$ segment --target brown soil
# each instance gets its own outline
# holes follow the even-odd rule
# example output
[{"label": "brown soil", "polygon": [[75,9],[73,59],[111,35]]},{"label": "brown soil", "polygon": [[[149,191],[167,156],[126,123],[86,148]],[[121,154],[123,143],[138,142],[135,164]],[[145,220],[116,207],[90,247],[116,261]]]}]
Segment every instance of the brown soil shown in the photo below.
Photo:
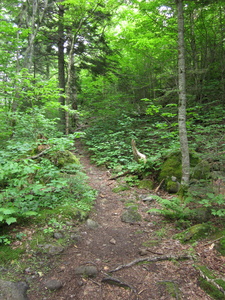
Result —
[{"label": "brown soil", "polygon": [[[115,272],[111,273],[111,276],[121,281],[120,286],[107,282],[102,282],[102,279],[107,277],[110,271],[122,264],[126,264],[134,260],[147,257],[156,258],[167,255],[182,255],[190,253],[191,245],[184,245],[171,237],[176,231],[174,226],[168,223],[160,216],[146,213],[151,206],[143,202],[141,196],[150,194],[149,191],[134,188],[117,193],[113,192],[112,188],[118,185],[117,181],[109,179],[107,170],[99,168],[90,163],[88,156],[80,150],[80,159],[89,178],[90,185],[99,191],[95,206],[89,218],[99,223],[99,227],[95,229],[89,228],[86,223],[80,226],[79,231],[82,238],[75,244],[70,246],[59,256],[54,257],[51,262],[52,268],[50,272],[35,280],[28,294],[30,300],[67,300],[71,299],[86,300],[132,300],[137,299],[141,300],[154,299],[211,299],[198,285],[199,274],[193,266],[195,262],[191,259],[183,260],[169,260],[138,263]],[[202,241],[195,249],[195,259],[207,263],[209,267],[221,272],[224,264],[223,257],[220,257],[211,244],[205,245]],[[138,211],[142,216],[142,221],[134,224],[121,222],[121,215],[125,210],[127,201],[134,201],[139,207]],[[89,265],[97,267],[98,273],[95,278],[82,277],[75,275],[75,269],[82,265]],[[62,282],[63,286],[61,289],[51,292],[46,289],[44,284],[47,279],[56,279]],[[176,287],[173,292],[168,288],[170,283]],[[151,207],[157,206],[156,202],[152,202]]]}]

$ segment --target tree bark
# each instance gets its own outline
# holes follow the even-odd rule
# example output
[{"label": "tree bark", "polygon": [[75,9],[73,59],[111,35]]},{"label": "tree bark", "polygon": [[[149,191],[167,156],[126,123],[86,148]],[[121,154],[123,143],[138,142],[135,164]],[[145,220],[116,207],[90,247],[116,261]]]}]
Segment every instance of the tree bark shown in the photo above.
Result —
[{"label": "tree bark", "polygon": [[[60,92],[59,102],[63,107],[65,104],[65,87],[66,83],[65,76],[65,67],[64,48],[64,26],[63,22],[64,14],[64,9],[63,5],[59,5],[58,18],[59,18],[58,23],[58,77]],[[62,107],[60,110],[60,114],[61,124],[63,131],[65,130],[65,111]]]},{"label": "tree bark", "polygon": [[188,186],[189,182],[190,174],[190,163],[189,150],[187,133],[186,124],[186,83],[185,60],[185,56],[184,33],[184,21],[183,4],[183,0],[175,0],[177,5],[178,19],[178,80],[179,92],[178,115],[178,121],[179,133],[180,145],[182,157],[182,175],[181,186]]}]

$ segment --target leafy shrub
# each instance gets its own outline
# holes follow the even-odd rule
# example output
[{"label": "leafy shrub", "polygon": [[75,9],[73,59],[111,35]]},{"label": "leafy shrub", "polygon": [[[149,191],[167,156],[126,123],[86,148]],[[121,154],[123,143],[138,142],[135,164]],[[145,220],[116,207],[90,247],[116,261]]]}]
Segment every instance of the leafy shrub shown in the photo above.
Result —
[{"label": "leafy shrub", "polygon": [[[27,217],[35,214],[44,208],[54,208],[58,206],[69,204],[82,210],[90,210],[96,195],[94,191],[86,184],[86,177],[81,170],[81,166],[77,163],[73,164],[68,164],[64,166],[60,165],[60,168],[52,163],[48,157],[42,156],[36,160],[29,158],[15,160],[14,158],[22,155],[18,152],[14,156],[14,152],[10,147],[3,151],[6,159],[1,162],[0,169],[0,185],[1,189],[0,198],[0,203],[1,207],[0,214],[0,223],[5,223],[9,225],[21,218]],[[69,138],[53,139],[51,143],[55,142],[51,149],[66,149],[72,145],[70,136]],[[57,147],[57,143],[62,144]],[[22,151],[23,155],[26,154]]]}]

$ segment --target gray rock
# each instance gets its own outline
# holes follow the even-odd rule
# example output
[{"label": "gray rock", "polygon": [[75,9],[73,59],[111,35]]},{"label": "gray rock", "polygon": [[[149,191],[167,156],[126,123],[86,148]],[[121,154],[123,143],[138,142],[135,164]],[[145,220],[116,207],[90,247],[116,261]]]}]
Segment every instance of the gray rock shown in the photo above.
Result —
[{"label": "gray rock", "polygon": [[89,228],[94,229],[98,228],[99,226],[100,225],[96,222],[90,219],[88,219],[86,223]]},{"label": "gray rock", "polygon": [[78,275],[89,277],[95,277],[97,275],[98,271],[96,267],[94,266],[84,265],[86,266],[80,266],[75,269],[75,274]]},{"label": "gray rock", "polygon": [[130,209],[126,211],[122,214],[121,219],[121,221],[127,223],[135,223],[141,221],[142,219],[141,215],[136,211],[132,209]]},{"label": "gray rock", "polygon": [[57,246],[51,245],[48,249],[48,253],[52,255],[57,255],[63,252],[64,250],[65,249],[61,246]]},{"label": "gray rock", "polygon": [[62,288],[63,285],[62,282],[56,279],[50,279],[45,282],[45,287],[50,290],[52,291],[55,290],[60,290],[58,289]]},{"label": "gray rock", "polygon": [[15,282],[0,280],[0,300],[28,300],[26,293],[29,287],[26,282]]},{"label": "gray rock", "polygon": [[55,232],[53,235],[54,238],[56,239],[60,239],[64,238],[64,237],[63,233],[59,232]]}]

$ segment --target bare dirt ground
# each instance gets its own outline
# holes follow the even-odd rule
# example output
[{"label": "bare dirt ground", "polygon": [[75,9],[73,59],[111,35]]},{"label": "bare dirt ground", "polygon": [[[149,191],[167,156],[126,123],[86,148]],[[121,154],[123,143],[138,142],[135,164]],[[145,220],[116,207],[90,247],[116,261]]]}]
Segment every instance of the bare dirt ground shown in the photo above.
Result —
[{"label": "bare dirt ground", "polygon": [[[211,299],[198,285],[199,272],[193,266],[197,261],[207,263],[210,268],[216,268],[218,272],[224,271],[224,261],[210,244],[205,246],[206,241],[199,243],[192,252],[192,245],[184,245],[171,237],[177,232],[173,225],[168,223],[160,216],[146,213],[148,209],[157,205],[154,201],[148,204],[143,201],[143,196],[152,194],[148,191],[134,188],[116,193],[111,189],[119,184],[114,180],[109,180],[109,176],[106,170],[99,168],[92,164],[86,154],[79,150],[80,159],[89,178],[89,182],[92,187],[98,190],[98,196],[90,218],[100,225],[96,228],[89,228],[86,223],[79,227],[80,239],[76,244],[70,246],[60,255],[53,258],[51,270],[47,273],[35,280],[28,294],[30,300],[67,300],[71,299],[84,300],[117,300],[184,299],[190,300],[205,299]],[[121,215],[126,209],[127,201],[134,201],[138,206],[138,211],[142,216],[142,221],[131,224],[121,221]],[[76,268],[83,265],[96,267],[98,271],[96,276],[91,278],[75,275]],[[47,290],[44,283],[50,279],[56,279],[62,283],[62,287],[54,291]],[[109,274],[109,272],[119,266],[127,264],[132,261],[145,258],[154,259],[156,261],[137,263]],[[167,259],[160,261],[160,257],[181,256],[193,254],[195,259],[173,260]],[[114,278],[109,280],[109,275]]]}]

